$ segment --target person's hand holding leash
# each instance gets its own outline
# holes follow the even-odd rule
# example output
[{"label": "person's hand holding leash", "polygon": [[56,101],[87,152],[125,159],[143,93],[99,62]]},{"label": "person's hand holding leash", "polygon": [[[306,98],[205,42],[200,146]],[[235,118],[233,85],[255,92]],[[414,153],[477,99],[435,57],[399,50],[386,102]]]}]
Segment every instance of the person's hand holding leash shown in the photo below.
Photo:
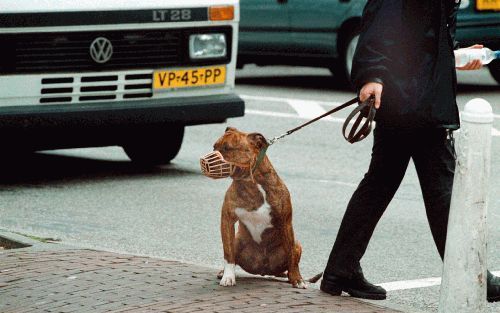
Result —
[{"label": "person's hand holding leash", "polygon": [[383,85],[379,83],[373,82],[369,82],[365,84],[364,84],[360,91],[359,96],[360,101],[363,102],[372,96],[376,97],[375,98],[375,108],[377,109],[380,107],[381,103],[381,96],[383,88]]}]

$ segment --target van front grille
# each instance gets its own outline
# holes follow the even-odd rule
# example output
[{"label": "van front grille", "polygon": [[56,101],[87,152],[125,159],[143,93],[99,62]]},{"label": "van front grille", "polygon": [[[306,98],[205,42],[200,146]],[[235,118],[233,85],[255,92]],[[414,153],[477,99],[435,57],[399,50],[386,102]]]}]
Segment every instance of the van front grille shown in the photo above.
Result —
[{"label": "van front grille", "polygon": [[[125,31],[106,31],[34,33],[18,34],[0,34],[0,44],[3,56],[0,60],[0,73],[47,73],[64,72],[120,70],[146,68],[155,68],[181,64],[182,34],[180,30],[129,30]],[[110,60],[104,63],[98,63],[91,58],[90,47],[93,41],[100,37],[106,38],[111,42],[113,50]]]},{"label": "van front grille", "polygon": [[[116,30],[110,31],[54,32],[24,33],[8,33],[0,34],[0,45],[2,53],[0,60],[0,74],[26,74],[85,73],[136,70],[154,70],[172,67],[193,66],[205,66],[219,64],[227,64],[231,62],[232,32],[231,26],[219,26],[217,27],[205,27],[173,29]],[[195,33],[225,33],[227,43],[227,55],[222,58],[191,60],[189,56],[189,36]],[[103,51],[96,47],[97,43],[103,44],[102,40],[107,43],[111,42],[112,52],[109,59],[102,60],[98,57]],[[94,49],[90,49],[94,42]]]},{"label": "van front grille", "polygon": [[145,98],[151,98],[153,94],[152,83],[152,72],[147,73],[131,74],[123,73],[115,75],[103,74],[105,75],[80,75],[73,77],[64,76],[60,77],[42,78],[41,83],[42,87],[40,91],[40,103],[55,103],[88,102],[105,100],[109,101],[126,99]]}]

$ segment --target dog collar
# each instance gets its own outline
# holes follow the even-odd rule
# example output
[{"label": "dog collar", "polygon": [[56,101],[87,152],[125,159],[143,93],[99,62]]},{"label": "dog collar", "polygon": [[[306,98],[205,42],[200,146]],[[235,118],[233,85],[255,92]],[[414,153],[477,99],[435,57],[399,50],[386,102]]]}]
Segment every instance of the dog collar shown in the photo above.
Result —
[{"label": "dog collar", "polygon": [[258,167],[262,162],[266,154],[268,147],[268,145],[260,150],[256,160],[256,162],[253,168],[252,169],[252,176]]}]

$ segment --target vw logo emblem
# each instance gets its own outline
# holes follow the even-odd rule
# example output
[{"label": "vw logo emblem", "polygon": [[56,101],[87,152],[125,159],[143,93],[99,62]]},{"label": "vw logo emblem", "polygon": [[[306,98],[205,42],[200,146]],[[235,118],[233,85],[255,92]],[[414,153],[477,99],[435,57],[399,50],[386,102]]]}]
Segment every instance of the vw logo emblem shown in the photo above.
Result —
[{"label": "vw logo emblem", "polygon": [[90,55],[95,62],[102,64],[107,62],[110,60],[113,53],[113,47],[111,43],[111,41],[104,37],[98,37],[91,43],[90,48]]}]

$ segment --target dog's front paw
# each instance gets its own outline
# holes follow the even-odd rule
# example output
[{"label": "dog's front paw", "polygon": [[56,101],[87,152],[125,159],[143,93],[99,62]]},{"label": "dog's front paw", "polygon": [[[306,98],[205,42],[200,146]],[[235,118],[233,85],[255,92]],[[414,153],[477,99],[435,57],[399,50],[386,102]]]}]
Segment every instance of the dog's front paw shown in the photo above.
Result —
[{"label": "dog's front paw", "polygon": [[219,285],[224,286],[232,286],[236,285],[235,270],[235,264],[230,263],[226,263],[222,272],[223,273],[222,278],[220,281]]},{"label": "dog's front paw", "polygon": [[219,285],[222,286],[232,286],[236,285],[236,279],[234,274],[232,275],[228,275],[224,274],[224,275],[220,281]]},{"label": "dog's front paw", "polygon": [[299,280],[298,280],[294,282],[292,282],[292,286],[295,288],[302,289],[307,289],[307,284],[303,281],[305,280],[301,279]]}]

